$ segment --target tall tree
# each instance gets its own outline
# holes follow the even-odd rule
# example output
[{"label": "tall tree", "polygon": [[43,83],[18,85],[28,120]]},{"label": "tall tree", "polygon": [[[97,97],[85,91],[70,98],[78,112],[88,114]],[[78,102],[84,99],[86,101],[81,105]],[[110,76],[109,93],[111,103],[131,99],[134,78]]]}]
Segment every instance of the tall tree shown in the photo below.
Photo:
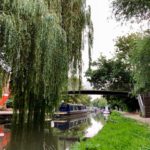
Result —
[{"label": "tall tree", "polygon": [[[150,71],[149,65],[150,61],[149,57],[150,51],[149,46],[150,41],[150,38],[149,29],[148,32],[144,32],[143,34],[143,38],[141,38],[136,41],[135,46],[132,52],[131,58],[131,62],[133,66],[133,73],[136,84],[135,85],[135,92],[146,92],[150,91],[150,78],[149,80],[150,73],[149,69]],[[114,12],[117,18],[123,18],[127,20],[132,19],[130,18],[136,19],[139,21],[140,21],[145,19],[149,21],[150,11],[150,1],[148,0],[131,0],[133,1],[127,0],[114,0],[112,4],[113,4],[113,6]]]},{"label": "tall tree", "polygon": [[85,13],[86,5],[86,0],[70,0],[72,1],[66,0],[61,0],[62,6],[62,26],[66,32],[67,38],[67,47],[69,55],[69,60],[71,61],[70,66],[72,68],[71,71],[74,75],[76,72],[78,67],[80,73],[82,69],[82,50],[84,46],[84,38],[82,33],[86,26],[88,27],[88,35],[89,51],[89,55],[90,53],[93,42],[93,27],[90,14],[91,14],[90,8],[90,6],[86,12]]},{"label": "tall tree", "polygon": [[136,82],[135,83],[135,92],[149,92],[150,90],[150,36],[148,36],[150,35],[146,36],[142,39],[141,39],[136,42],[136,46],[134,50],[132,52],[131,58],[131,62],[133,66],[133,72],[134,78]]},{"label": "tall tree", "polygon": [[[45,106],[49,107],[49,111],[52,111],[54,107],[58,104],[61,94],[67,87],[68,72],[71,62],[74,62],[73,68],[81,70],[81,60],[81,55],[82,36],[85,25],[88,25],[90,18],[87,19],[88,12],[86,11],[85,4],[86,1],[78,0],[67,1],[59,0],[55,0],[51,1],[47,0],[14,0],[12,1],[6,0],[1,2],[0,7],[0,50],[4,53],[5,57],[5,61],[10,65],[12,69],[11,78],[11,89],[14,96],[16,117],[17,120],[24,122],[27,111],[28,113],[28,121],[33,120],[38,120],[40,116],[35,113],[42,113],[41,118],[45,119],[44,118]],[[21,112],[20,113],[18,118],[17,112]],[[65,4],[66,1],[67,7]]]}]

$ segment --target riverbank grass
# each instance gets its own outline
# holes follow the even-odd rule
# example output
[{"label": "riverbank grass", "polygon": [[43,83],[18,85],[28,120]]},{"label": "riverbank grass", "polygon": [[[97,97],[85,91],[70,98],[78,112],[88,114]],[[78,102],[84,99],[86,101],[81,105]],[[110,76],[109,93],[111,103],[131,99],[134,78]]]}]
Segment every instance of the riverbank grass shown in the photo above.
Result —
[{"label": "riverbank grass", "polygon": [[122,115],[117,112],[113,112],[109,118],[106,124],[102,130],[94,137],[85,141],[83,141],[74,145],[71,150],[150,150],[150,127],[147,125],[143,124],[131,119],[123,117]]}]

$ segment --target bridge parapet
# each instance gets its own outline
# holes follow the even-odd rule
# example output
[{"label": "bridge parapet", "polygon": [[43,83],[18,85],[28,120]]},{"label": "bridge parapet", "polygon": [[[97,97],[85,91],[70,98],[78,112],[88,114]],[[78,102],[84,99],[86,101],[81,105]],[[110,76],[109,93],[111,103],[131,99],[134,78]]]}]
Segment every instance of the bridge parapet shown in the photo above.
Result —
[{"label": "bridge parapet", "polygon": [[125,96],[130,96],[131,94],[131,92],[125,91],[115,91],[101,90],[76,90],[74,91],[68,91],[68,94],[87,94],[91,95],[89,94],[94,95],[110,95]]}]

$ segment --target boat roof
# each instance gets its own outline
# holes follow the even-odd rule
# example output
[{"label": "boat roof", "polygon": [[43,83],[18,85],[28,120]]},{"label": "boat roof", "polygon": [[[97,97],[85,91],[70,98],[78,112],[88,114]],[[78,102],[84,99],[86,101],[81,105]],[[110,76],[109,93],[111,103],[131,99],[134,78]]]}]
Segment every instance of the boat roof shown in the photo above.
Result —
[{"label": "boat roof", "polygon": [[86,106],[82,104],[78,104],[68,103],[63,102],[65,103],[60,104],[63,105],[68,105],[81,106]]}]

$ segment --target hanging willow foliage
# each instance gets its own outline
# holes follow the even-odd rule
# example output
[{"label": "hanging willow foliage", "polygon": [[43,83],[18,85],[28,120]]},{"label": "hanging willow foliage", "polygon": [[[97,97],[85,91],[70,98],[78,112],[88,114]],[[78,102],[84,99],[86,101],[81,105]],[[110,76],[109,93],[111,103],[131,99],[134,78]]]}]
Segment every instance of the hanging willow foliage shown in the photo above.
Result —
[{"label": "hanging willow foliage", "polygon": [[[85,0],[13,0],[4,0],[0,5],[0,50],[5,53],[5,59],[12,68],[11,81],[11,88],[15,103],[14,108],[15,112],[19,111],[20,113],[19,121],[24,121],[25,113],[28,109],[28,119],[31,120],[35,117],[35,112],[45,112],[45,103],[52,112],[53,107],[57,106],[61,94],[65,89],[67,81],[69,66],[75,70],[79,69],[81,73],[82,59],[81,51],[83,43],[83,30],[87,24],[91,29],[90,17],[86,16],[90,12],[86,11]],[[90,40],[90,48],[92,44],[92,34],[93,30],[89,30],[91,40]]]},{"label": "hanging willow foliage", "polygon": [[[74,74],[76,74],[78,70],[78,72],[81,79],[82,63],[82,51],[84,47],[84,42],[83,33],[86,26],[88,26],[88,36],[89,42],[88,40],[89,46],[89,56],[91,56],[91,50],[93,43],[93,26],[91,20],[90,11],[90,7],[87,11],[86,4],[86,0],[61,0],[62,10],[62,26],[66,32],[67,38],[67,48],[69,56],[69,59],[71,71]],[[91,60],[91,57],[88,58]]]},{"label": "hanging willow foliage", "polygon": [[12,92],[15,98],[15,108],[20,110],[20,112],[24,113],[26,107],[28,110],[30,106],[34,109],[38,102],[39,107],[44,101],[50,106],[56,106],[58,98],[66,80],[68,68],[66,45],[65,37],[65,33],[59,24],[59,20],[55,14],[50,13],[46,4],[42,1],[36,1],[32,0],[28,1],[20,0],[14,0],[13,2],[5,1],[3,8],[3,12],[0,17],[1,22],[3,22],[5,30],[4,31],[4,41],[3,48],[7,56],[7,62],[12,66],[11,85]]}]

